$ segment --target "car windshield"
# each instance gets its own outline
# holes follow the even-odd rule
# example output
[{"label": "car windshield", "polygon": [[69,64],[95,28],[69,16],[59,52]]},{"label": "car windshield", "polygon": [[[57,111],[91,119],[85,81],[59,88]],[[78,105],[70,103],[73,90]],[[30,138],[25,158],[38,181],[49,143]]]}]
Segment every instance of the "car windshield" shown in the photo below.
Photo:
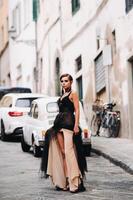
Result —
[{"label": "car windshield", "polygon": [[17,107],[30,107],[33,100],[37,99],[35,98],[18,98],[15,105]]},{"label": "car windshield", "polygon": [[47,104],[47,112],[52,113],[57,113],[59,110],[57,102],[51,102]]}]

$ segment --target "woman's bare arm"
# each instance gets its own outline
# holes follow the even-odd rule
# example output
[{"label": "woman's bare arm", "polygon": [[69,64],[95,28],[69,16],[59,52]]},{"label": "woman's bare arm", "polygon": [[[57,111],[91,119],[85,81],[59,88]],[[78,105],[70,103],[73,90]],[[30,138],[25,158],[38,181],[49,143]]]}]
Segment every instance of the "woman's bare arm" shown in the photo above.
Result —
[{"label": "woman's bare arm", "polygon": [[75,119],[74,132],[75,134],[79,132],[79,117],[80,113],[79,106],[79,100],[78,96],[76,92],[72,92],[71,96],[72,94],[72,100],[74,104],[75,114]]}]

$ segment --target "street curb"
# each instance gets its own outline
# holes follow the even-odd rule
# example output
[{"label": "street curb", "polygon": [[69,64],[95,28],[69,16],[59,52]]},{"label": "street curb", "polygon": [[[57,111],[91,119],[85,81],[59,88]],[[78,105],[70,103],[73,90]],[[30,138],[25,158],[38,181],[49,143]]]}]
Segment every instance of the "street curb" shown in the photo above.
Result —
[{"label": "street curb", "polygon": [[98,155],[100,155],[107,159],[114,164],[120,167],[130,174],[133,175],[133,169],[132,169],[127,165],[121,161],[115,158],[114,158],[107,154],[102,152],[103,151],[94,148],[93,147],[91,151],[97,154]]}]

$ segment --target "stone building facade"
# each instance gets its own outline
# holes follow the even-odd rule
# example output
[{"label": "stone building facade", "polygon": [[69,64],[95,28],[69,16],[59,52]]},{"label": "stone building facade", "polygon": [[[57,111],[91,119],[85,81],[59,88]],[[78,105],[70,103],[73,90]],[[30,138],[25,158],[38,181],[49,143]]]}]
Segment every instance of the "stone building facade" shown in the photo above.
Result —
[{"label": "stone building facade", "polygon": [[40,1],[40,12],[37,23],[38,35],[37,39],[38,43],[38,53],[40,73],[39,79],[40,91],[44,91],[51,95],[58,95],[60,90],[58,83],[60,73],[68,72],[73,75],[74,81],[73,88],[79,92],[79,98],[83,101],[87,119],[89,127],[92,115],[92,105],[96,98],[101,98],[104,102],[113,101],[113,99],[116,103],[116,109],[121,111],[121,126],[120,137],[131,138],[133,139],[133,135],[132,131],[133,127],[133,49],[133,8],[132,1],[118,0],[117,2],[114,0],[66,0],[62,1],[58,0],[54,1],[49,0],[45,1]]},{"label": "stone building facade", "polygon": [[[30,87],[35,91],[45,93],[49,95],[59,95],[61,90],[59,82],[59,78],[62,73],[69,73],[74,77],[73,89],[78,91],[80,99],[83,103],[89,127],[92,117],[92,106],[95,100],[99,97],[103,102],[116,101],[116,109],[121,111],[121,126],[120,137],[133,139],[133,53],[133,0],[88,0],[29,0],[0,0],[0,77],[1,85],[24,86]],[[37,12],[36,21],[33,21],[33,2],[35,2],[37,7]]]},{"label": "stone building facade", "polygon": [[0,0],[0,82],[0,86],[19,86],[30,87],[34,92],[36,88],[36,77],[35,73],[36,63],[36,58],[35,35],[35,22],[33,21],[33,17],[32,13],[33,4],[32,0]]}]

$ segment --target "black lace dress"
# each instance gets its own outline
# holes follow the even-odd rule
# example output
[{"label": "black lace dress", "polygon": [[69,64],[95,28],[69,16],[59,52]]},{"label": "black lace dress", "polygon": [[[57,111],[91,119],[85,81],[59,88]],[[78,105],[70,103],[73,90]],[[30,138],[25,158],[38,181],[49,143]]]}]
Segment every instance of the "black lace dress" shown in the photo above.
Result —
[{"label": "black lace dress", "polygon": [[[63,128],[70,130],[73,130],[74,128],[75,118],[74,109],[74,105],[72,101],[69,98],[70,92],[68,95],[62,98],[58,98],[60,99],[57,101],[59,108],[59,113],[56,117],[54,121],[54,125],[49,129],[47,131],[45,135],[45,142],[43,150],[42,158],[41,163],[41,171],[44,172],[44,177],[46,178],[48,177],[47,172],[48,156],[49,144],[51,139],[57,135],[59,131]],[[87,171],[87,165],[85,157],[83,151],[82,139],[81,134],[81,129],[79,126],[79,130],[80,130],[78,134],[73,134],[73,141],[75,145],[77,154],[77,159],[80,171],[83,177],[85,175],[85,171]]]},{"label": "black lace dress", "polygon": [[68,129],[69,130],[73,130],[74,128],[75,119],[74,112],[74,106],[73,102],[69,99],[70,92],[69,94],[61,99],[60,97],[58,101],[57,101],[59,108],[59,113],[56,117],[55,121],[54,122],[54,127],[59,130],[62,128]]}]

